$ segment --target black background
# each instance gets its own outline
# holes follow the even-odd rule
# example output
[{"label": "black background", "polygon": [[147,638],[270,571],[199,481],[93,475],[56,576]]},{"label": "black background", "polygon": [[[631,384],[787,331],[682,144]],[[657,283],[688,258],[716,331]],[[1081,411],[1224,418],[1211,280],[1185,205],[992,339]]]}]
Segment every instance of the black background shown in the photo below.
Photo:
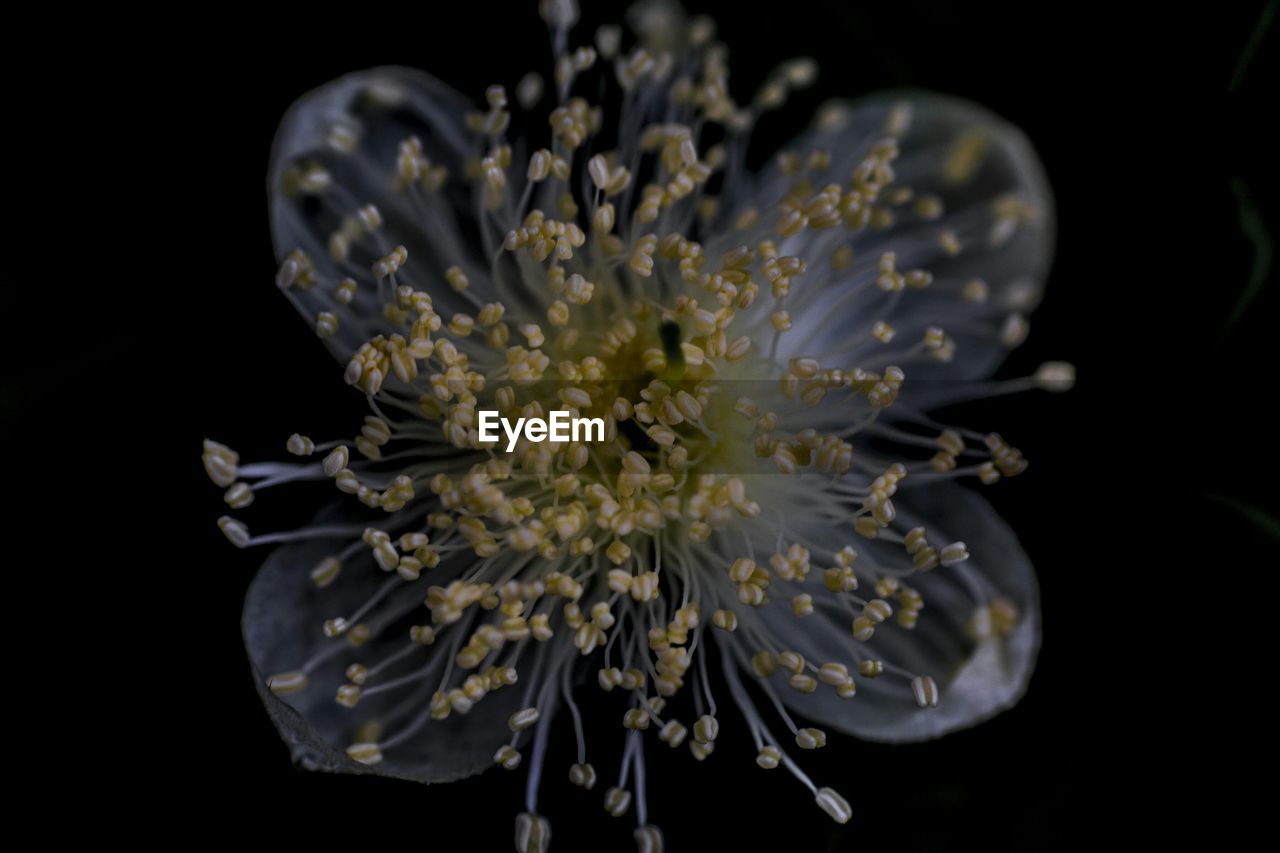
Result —
[{"label": "black background", "polygon": [[[958,94],[985,104],[1024,129],[1039,151],[1058,200],[1058,256],[1029,340],[1001,371],[1023,376],[1048,358],[1076,362],[1080,383],[1069,396],[1038,394],[969,407],[963,422],[1007,435],[1033,462],[1027,474],[988,493],[1035,561],[1042,584],[1045,644],[1027,696],[1016,708],[984,726],[923,745],[890,747],[834,738],[825,750],[803,756],[812,777],[845,793],[855,812],[847,827],[833,825],[783,770],[764,775],[727,713],[717,754],[696,766],[685,752],[650,747],[650,812],[672,849],[1036,849],[1095,834],[1101,813],[1125,815],[1152,770],[1183,763],[1185,741],[1171,734],[1179,717],[1214,701],[1195,689],[1183,632],[1212,609],[1190,582],[1195,572],[1275,564],[1276,542],[1263,469],[1275,445],[1258,396],[1274,394],[1270,278],[1248,298],[1257,250],[1249,232],[1274,233],[1276,188],[1263,166],[1274,32],[1240,65],[1263,14],[1262,4],[1222,4],[1196,16],[1025,3],[1019,11],[936,2],[860,4],[821,0],[748,8],[748,3],[689,3],[714,15],[730,51],[733,91],[741,101],[776,63],[801,53],[819,60],[820,82],[762,130],[763,151],[784,141],[821,99],[908,84]],[[105,206],[106,229],[124,225],[141,260],[121,276],[84,361],[147,368],[142,379],[79,386],[100,424],[115,428],[140,467],[115,483],[101,515],[150,526],[156,548],[141,547],[136,533],[104,542],[131,555],[122,608],[142,636],[90,665],[118,682],[117,654],[142,669],[148,705],[118,722],[81,723],[90,745],[135,737],[140,726],[154,736],[137,770],[158,790],[127,805],[141,819],[182,813],[201,837],[331,845],[346,836],[451,849],[509,849],[513,815],[523,809],[523,771],[428,788],[384,779],[310,775],[294,769],[257,699],[240,642],[238,620],[244,592],[262,554],[231,550],[213,524],[223,505],[199,467],[201,437],[228,442],[249,460],[278,456],[289,433],[340,434],[364,408],[306,326],[273,287],[264,175],[274,127],[294,97],[346,71],[386,63],[419,65],[479,101],[488,83],[513,84],[530,66],[547,73],[548,41],[531,3],[467,4],[447,10],[333,10],[327,21],[206,18],[170,38],[118,43],[98,66],[120,96],[89,98],[83,116],[123,137],[129,197]],[[588,795],[566,783],[572,736],[554,735],[540,808],[552,820],[556,849],[629,850],[633,815],[615,821],[599,807],[605,781]],[[5,438],[19,440],[54,403],[48,388],[9,363],[3,387]],[[278,506],[263,498],[250,517],[263,528],[304,522],[318,496],[288,495]],[[590,28],[617,15],[597,4],[583,12]],[[1200,542],[1214,542],[1214,562],[1196,562]],[[1140,628],[1156,610],[1169,624]],[[1164,682],[1170,665],[1188,681]],[[608,754],[602,730],[593,754]]]}]

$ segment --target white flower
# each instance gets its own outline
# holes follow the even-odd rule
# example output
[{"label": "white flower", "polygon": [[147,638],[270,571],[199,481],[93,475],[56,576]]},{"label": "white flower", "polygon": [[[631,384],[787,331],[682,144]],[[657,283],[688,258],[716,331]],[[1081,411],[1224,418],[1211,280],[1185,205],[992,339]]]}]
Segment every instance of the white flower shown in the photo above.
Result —
[{"label": "white flower", "polygon": [[[1050,195],[1034,153],[1016,130],[978,107],[940,95],[902,94],[831,105],[760,175],[744,172],[744,147],[756,119],[817,73],[809,60],[784,64],[748,105],[731,100],[724,52],[708,23],[653,4],[634,17],[640,43],[623,54],[615,28],[596,32],[593,46],[571,47],[572,3],[543,3],[559,51],[550,85],[530,75],[513,91],[491,86],[481,111],[425,73],[393,67],[351,74],[301,98],[282,122],[270,175],[272,229],[281,261],[277,283],[333,351],[372,410],[353,438],[288,437],[295,463],[243,464],[227,446],[206,442],[205,467],[235,511],[272,485],[330,479],[344,495],[302,530],[254,536],[242,520],[218,520],[234,546],[280,543],[255,579],[243,614],[246,645],[272,716],[303,766],[444,782],[498,765],[531,773],[529,801],[515,828],[520,850],[546,849],[552,830],[535,806],[544,769],[591,790],[598,763],[621,780],[603,795],[610,814],[635,813],[641,849],[660,849],[661,833],[647,822],[643,739],[709,757],[721,725],[746,724],[766,770],[784,765],[840,823],[857,807],[804,774],[802,750],[822,748],[830,730],[888,742],[933,737],[983,720],[1018,700],[1039,644],[1037,585],[1014,535],[959,477],[990,484],[1027,464],[1001,437],[933,423],[924,410],[957,400],[1037,387],[1063,391],[1074,379],[1070,366],[1053,363],[1027,379],[993,383],[988,375],[1024,336],[1050,259],[1053,229]],[[605,440],[480,445],[477,411],[535,418],[557,409],[605,420]],[[579,716],[573,697],[585,670],[589,687],[616,693],[620,748],[579,741],[577,757],[545,755],[548,727]],[[719,657],[725,680],[708,678],[707,657]]]}]

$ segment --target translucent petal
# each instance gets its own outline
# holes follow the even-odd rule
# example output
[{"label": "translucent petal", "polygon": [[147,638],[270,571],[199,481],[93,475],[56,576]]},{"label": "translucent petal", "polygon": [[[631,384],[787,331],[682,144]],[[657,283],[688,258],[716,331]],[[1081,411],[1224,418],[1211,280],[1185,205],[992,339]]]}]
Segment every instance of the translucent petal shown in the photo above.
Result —
[{"label": "translucent petal", "polygon": [[[393,736],[412,720],[428,713],[430,695],[437,689],[443,666],[409,686],[361,699],[353,709],[336,702],[337,688],[348,681],[343,674],[352,663],[371,665],[410,645],[408,625],[430,620],[423,603],[425,584],[402,584],[375,568],[365,552],[348,560],[337,580],[325,588],[317,588],[310,578],[311,568],[332,552],[333,540],[313,540],[285,545],[273,552],[258,572],[247,594],[242,627],[254,677],[270,716],[301,768],[333,772],[370,773],[427,782],[451,781],[473,775],[491,766],[493,753],[511,737],[505,721],[519,707],[520,687],[506,687],[486,695],[466,716],[455,713],[443,720],[429,720],[395,748],[383,750],[383,761],[371,766],[354,762],[346,755],[346,747],[369,736],[360,728],[374,722],[382,724],[381,740]],[[321,627],[326,619],[349,614],[390,578],[395,590],[366,621],[375,627],[391,610],[406,611],[358,649],[344,637],[326,638]],[[365,688],[411,674],[433,659],[449,655],[449,643],[439,639],[435,645],[422,647],[377,678],[368,680]],[[274,674],[296,671],[322,650],[331,652],[309,672],[309,684],[300,691],[277,696],[267,688],[267,680]],[[331,510],[317,519],[316,524],[341,523],[341,516]]]},{"label": "translucent petal", "polygon": [[[1011,315],[1025,316],[1038,304],[1053,252],[1054,214],[1050,190],[1036,153],[1019,130],[980,106],[953,97],[900,91],[823,109],[813,127],[787,148],[804,156],[819,147],[830,154],[830,167],[812,177],[813,193],[829,182],[848,186],[850,173],[876,144],[898,131],[893,185],[912,187],[911,200],[887,206],[894,212],[894,225],[882,230],[869,226],[853,234],[845,226],[804,230],[791,238],[779,238],[779,253],[804,257],[808,265],[782,306],[792,313],[792,330],[782,335],[778,354],[785,358],[804,355],[830,359],[833,364],[874,369],[893,363],[905,368],[908,380],[903,389],[917,406],[936,405],[964,395],[963,382],[987,377],[1018,341]],[[880,258],[893,251],[899,273],[919,268],[933,274],[929,286],[886,293],[875,284]],[[777,203],[796,182],[773,164],[750,191],[761,211]],[[904,358],[905,350],[921,341],[930,326],[940,326],[955,342],[955,357],[946,363],[925,354]],[[928,196],[941,200],[944,212],[936,219],[922,217],[915,205]],[[842,244],[853,248],[853,266],[834,272],[832,258]],[[897,333],[891,343],[882,343],[869,335],[873,324],[883,319]],[[959,252],[951,255],[941,238],[948,231],[957,236]],[[721,240],[725,248],[742,238],[731,232]],[[985,283],[986,299],[975,299],[981,289],[975,280]]]},{"label": "translucent petal", "polygon": [[[384,330],[383,305],[394,300],[388,283],[377,285],[371,266],[401,244],[408,250],[408,261],[397,275],[397,283],[428,291],[446,318],[456,311],[470,311],[493,295],[484,253],[499,237],[491,220],[477,217],[479,207],[472,185],[462,179],[467,158],[475,154],[463,120],[472,107],[465,98],[427,74],[410,68],[386,67],[349,74],[302,96],[286,114],[274,142],[269,177],[271,231],[278,260],[283,263],[294,250],[301,250],[313,265],[315,282],[310,288],[294,284],[285,291],[310,322],[323,310],[336,314],[340,322],[338,334],[329,340],[330,349],[342,360],[367,339]],[[360,229],[343,259],[332,253],[333,235],[370,203],[375,206],[383,222],[374,230]],[[404,180],[398,162],[403,141],[417,139],[425,163],[417,180]],[[457,264],[471,281],[468,295],[458,295],[445,282],[444,271]],[[335,287],[348,276],[358,283],[354,300],[345,307],[334,298]],[[449,175],[440,189],[429,189],[428,168],[443,167]]]},{"label": "translucent petal", "polygon": [[[813,664],[843,662],[854,675],[858,694],[845,700],[824,685],[811,695],[795,692],[776,674],[770,682],[786,704],[819,724],[872,740],[896,742],[931,738],[978,723],[1015,704],[1026,688],[1040,643],[1039,594],[1033,568],[1013,533],[983,498],[962,486],[946,483],[899,491],[894,500],[903,526],[926,525],[931,543],[940,547],[953,541],[965,541],[971,556],[966,562],[913,575],[907,582],[924,596],[925,606],[913,631],[902,628],[890,617],[867,644],[857,644],[850,629],[854,612],[820,606],[811,616],[796,618],[787,606],[788,597],[804,590],[817,602],[830,596],[826,589],[816,590],[820,575],[801,585],[776,582],[770,589],[771,605],[757,610],[739,608],[740,619],[765,629],[779,642],[778,648],[798,650]],[[934,677],[941,693],[937,707],[922,710],[915,704],[907,677],[885,673],[872,680],[855,673],[855,650],[867,657],[883,659],[916,674]],[[976,641],[968,628],[977,606],[1003,596],[1015,605],[1020,616],[1016,627],[1005,636]],[[854,567],[874,561],[901,567],[910,563],[901,546],[848,536],[846,540],[860,553]],[[832,529],[802,510],[787,517],[788,531],[837,548]],[[865,576],[857,594],[868,599],[876,596]],[[822,571],[815,559],[814,574]]]}]

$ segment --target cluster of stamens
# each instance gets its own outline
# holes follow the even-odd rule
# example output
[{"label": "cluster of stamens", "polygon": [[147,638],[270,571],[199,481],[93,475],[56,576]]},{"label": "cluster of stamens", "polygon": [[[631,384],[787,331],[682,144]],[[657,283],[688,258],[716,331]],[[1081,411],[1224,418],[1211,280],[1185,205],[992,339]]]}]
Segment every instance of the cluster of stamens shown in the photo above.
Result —
[{"label": "cluster of stamens", "polygon": [[[848,239],[815,241],[819,254],[787,254],[808,231],[861,235],[930,226],[946,214],[941,198],[897,181],[894,168],[910,118],[897,109],[843,180],[831,175],[831,150],[787,151],[778,160],[787,188],[770,208],[732,206],[707,191],[757,117],[813,77],[809,63],[788,63],[748,107],[730,99],[723,53],[704,20],[691,27],[683,59],[643,44],[624,54],[615,28],[601,30],[594,45],[568,49],[565,4],[549,3],[544,13],[560,37],[548,144],[518,163],[505,139],[512,108],[501,85],[486,90],[487,110],[467,116],[475,156],[453,171],[413,135],[388,154],[387,185],[406,198],[439,197],[461,180],[476,201],[475,217],[496,234],[490,270],[466,256],[441,269],[419,268],[377,205],[336,195],[321,157],[301,161],[288,169],[283,191],[332,208],[325,263],[298,249],[284,258],[276,282],[292,294],[316,294],[315,331],[332,342],[346,328],[372,331],[347,352],[346,380],[375,406],[353,438],[322,441],[294,434],[286,445],[298,464],[243,464],[229,447],[206,441],[204,466],[232,509],[244,509],[263,489],[293,481],[331,479],[344,499],[386,514],[385,524],[361,525],[310,570],[316,588],[340,586],[347,571],[379,573],[419,589],[429,620],[379,618],[385,592],[316,626],[327,642],[348,642],[352,658],[333,700],[355,713],[371,696],[389,692],[414,656],[436,682],[425,707],[396,730],[353,724],[346,755],[365,766],[395,761],[397,747],[431,721],[467,714],[502,691],[523,691],[493,763],[514,771],[533,738],[533,775],[542,771],[542,728],[560,706],[578,712],[560,674],[592,657],[600,690],[627,697],[619,720],[626,743],[620,774],[602,802],[615,817],[638,805],[640,849],[659,850],[662,838],[646,817],[639,740],[647,732],[702,761],[713,753],[720,724],[704,658],[714,629],[729,688],[758,745],[760,768],[788,767],[836,821],[848,821],[852,809],[834,790],[815,786],[774,738],[735,672],[751,672],[758,692],[857,696],[859,679],[896,678],[921,709],[942,701],[933,676],[895,666],[871,646],[877,631],[914,629],[927,603],[913,578],[954,567],[970,556],[964,542],[931,539],[925,526],[902,527],[893,498],[909,481],[973,477],[985,484],[1021,473],[1028,463],[1000,437],[946,427],[927,437],[881,427],[909,381],[905,365],[952,360],[957,342],[936,325],[906,348],[885,315],[855,318],[849,332],[894,355],[866,366],[790,346],[798,295],[845,281],[864,281],[892,305],[937,284],[928,268],[901,268],[894,251],[863,256]],[[667,91],[672,118],[643,125],[631,149],[585,154],[606,120],[603,108],[567,92],[603,59],[623,93]],[[481,409],[513,419],[545,417],[552,409],[604,420],[603,442],[520,440],[510,454],[479,437]],[[795,638],[826,609],[845,614],[848,654],[843,660],[810,660],[754,612],[778,609],[796,621]],[[820,542],[790,535],[785,513],[802,490],[843,520]],[[1008,635],[1020,617],[1011,601],[998,597],[975,604],[968,628],[975,639]],[[330,653],[322,649],[267,680],[282,698],[308,689]],[[1008,197],[993,212],[993,239],[1005,240],[1036,216],[1028,200]],[[515,828],[520,850],[545,849],[551,832],[531,799]],[[864,437],[895,437],[934,454],[892,461],[854,445]],[[237,547],[306,539],[307,531],[252,536],[244,523],[225,516],[218,523]],[[598,779],[578,725],[578,760],[565,768],[572,783],[590,791]],[[781,714],[798,749],[819,749],[828,735]],[[895,545],[897,562],[861,557],[851,537]],[[381,662],[360,654],[395,629],[403,645]],[[327,157],[351,156],[361,142],[346,131],[329,140]],[[965,251],[955,232],[934,227],[932,238],[945,256]],[[520,109],[537,105],[543,84],[528,77],[516,90]],[[728,139],[700,151],[698,127],[722,124]],[[982,302],[987,286],[974,278],[957,290],[956,300]],[[728,238],[694,240],[710,221],[727,223]],[[846,406],[840,428],[809,413]],[[974,169],[962,150],[946,165],[952,174]],[[1070,384],[1064,366],[1052,366],[1043,381]],[[514,278],[525,291],[518,300],[497,298]],[[328,281],[321,271],[335,264],[344,274]]]}]

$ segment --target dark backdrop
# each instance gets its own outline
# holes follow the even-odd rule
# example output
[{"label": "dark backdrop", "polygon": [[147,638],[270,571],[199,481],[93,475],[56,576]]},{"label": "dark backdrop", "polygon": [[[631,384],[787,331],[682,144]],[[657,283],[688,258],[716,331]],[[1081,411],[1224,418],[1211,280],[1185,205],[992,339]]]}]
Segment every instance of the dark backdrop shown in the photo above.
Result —
[{"label": "dark backdrop", "polygon": [[[696,767],[685,754],[650,748],[651,819],[666,831],[669,849],[1034,849],[1119,828],[1097,823],[1099,813],[1130,811],[1132,788],[1153,764],[1130,748],[1206,698],[1188,682],[1162,681],[1170,657],[1184,664],[1178,627],[1136,630],[1171,587],[1179,601],[1166,612],[1184,625],[1206,610],[1197,593],[1176,592],[1193,567],[1194,541],[1212,536],[1222,562],[1274,559],[1276,533],[1262,476],[1271,431],[1252,415],[1256,391],[1270,369],[1267,270],[1257,271],[1274,223],[1275,189],[1264,174],[1263,74],[1273,70],[1261,4],[1222,4],[1192,16],[1025,3],[1016,11],[921,0],[891,3],[795,2],[774,5],[692,2],[715,16],[730,50],[734,92],[742,99],[778,61],[804,53],[820,61],[821,81],[786,112],[801,127],[807,101],[901,85],[931,88],[978,100],[1022,127],[1038,149],[1058,198],[1058,256],[1029,342],[1012,356],[1003,375],[1023,375],[1048,358],[1075,361],[1080,383],[1069,396],[1030,395],[971,408],[964,421],[1008,435],[1033,461],[1028,473],[988,493],[1033,558],[1042,583],[1045,640],[1038,668],[1023,703],[990,723],[928,744],[892,747],[834,737],[826,749],[803,756],[816,781],[836,786],[853,803],[854,820],[837,828],[782,771],[762,775],[730,711],[716,756]],[[143,821],[181,813],[196,836],[328,846],[345,837],[439,849],[448,826],[466,826],[467,850],[509,849],[513,814],[522,810],[524,773],[493,771],[470,781],[430,788],[382,779],[312,775],[295,770],[261,707],[238,639],[241,600],[261,554],[230,549],[212,523],[223,507],[199,467],[199,439],[216,436],[252,460],[275,456],[293,430],[322,435],[345,429],[364,406],[274,286],[263,177],[275,125],[294,97],[348,70],[389,62],[421,66],[478,100],[492,82],[511,84],[548,49],[531,3],[474,3],[373,13],[360,6],[294,17],[208,18],[140,47],[122,40],[100,67],[127,96],[94,118],[123,136],[141,218],[126,222],[141,253],[110,309],[135,322],[100,328],[91,359],[148,367],[145,406],[128,416],[131,444],[155,479],[129,478],[106,513],[153,525],[168,551],[137,550],[125,607],[145,635],[126,647],[152,694],[140,716],[156,735],[139,770],[160,790],[127,805]],[[609,819],[599,805],[605,783],[587,797],[561,777],[571,746],[560,726],[541,795],[559,849],[628,849],[633,818]],[[15,434],[49,399],[7,372],[5,430]],[[276,507],[282,527],[307,519],[311,502]],[[132,738],[140,717],[135,707],[107,736]],[[96,410],[103,421],[127,419],[114,396]],[[1156,756],[1180,761],[1181,739],[1157,742]],[[789,128],[775,120],[765,134],[776,145]],[[593,24],[613,16],[596,7],[583,14]]]}]

